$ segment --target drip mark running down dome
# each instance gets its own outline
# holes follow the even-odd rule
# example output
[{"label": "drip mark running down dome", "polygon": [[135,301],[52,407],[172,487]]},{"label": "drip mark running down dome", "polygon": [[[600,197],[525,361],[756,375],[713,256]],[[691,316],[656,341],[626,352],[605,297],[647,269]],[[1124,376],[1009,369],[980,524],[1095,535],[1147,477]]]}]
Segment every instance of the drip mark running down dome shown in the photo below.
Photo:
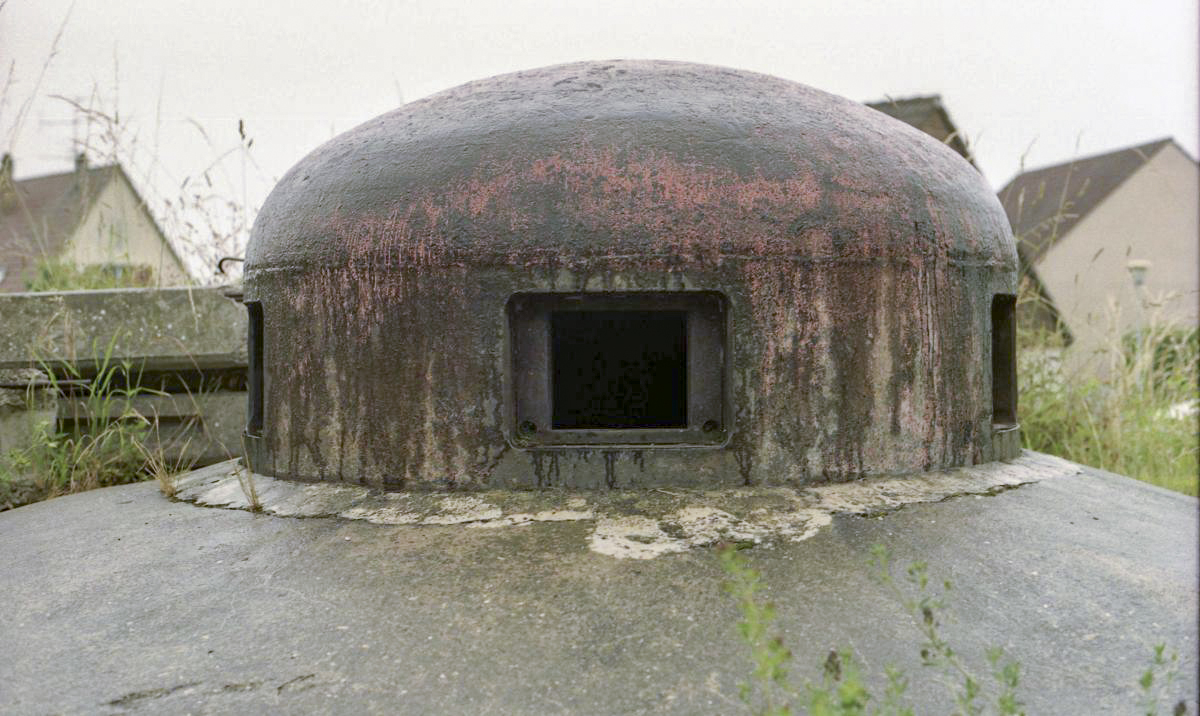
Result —
[{"label": "drip mark running down dome", "polygon": [[247,440],[252,467],[261,474],[404,489],[458,489],[553,486],[614,488],[661,485],[807,484],[924,471],[1010,458],[1018,452],[1013,334],[1016,252],[1004,212],[978,171],[934,139],[865,106],[783,79],[718,67],[659,61],[612,61],[562,65],[479,80],[406,105],[319,146],[283,177],[257,216],[247,253],[244,290],[250,318],[251,398]]}]

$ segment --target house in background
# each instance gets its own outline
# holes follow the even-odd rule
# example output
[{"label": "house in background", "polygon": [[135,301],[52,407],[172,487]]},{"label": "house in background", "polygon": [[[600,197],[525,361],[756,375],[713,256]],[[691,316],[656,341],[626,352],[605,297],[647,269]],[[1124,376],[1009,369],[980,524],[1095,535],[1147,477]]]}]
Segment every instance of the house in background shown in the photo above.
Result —
[{"label": "house in background", "polygon": [[13,159],[5,154],[0,165],[0,292],[26,291],[48,267],[63,266],[104,280],[111,286],[173,286],[191,283],[185,265],[165,237],[123,169],[118,164],[91,167],[83,154],[77,156],[75,171],[21,180],[13,180]]},{"label": "house in background", "polygon": [[940,95],[931,95],[897,99],[890,99],[866,103],[868,107],[884,113],[926,133],[950,147],[974,165],[973,158],[968,144],[964,136],[954,124],[943,104]]},{"label": "house in background", "polygon": [[1170,138],[1019,174],[998,194],[1011,222],[1024,272],[1045,300],[1043,320],[1049,315],[1058,319],[1071,340],[1072,354],[1085,362],[1108,351],[1119,339],[1156,321],[1196,327],[1200,293],[1200,165]]}]

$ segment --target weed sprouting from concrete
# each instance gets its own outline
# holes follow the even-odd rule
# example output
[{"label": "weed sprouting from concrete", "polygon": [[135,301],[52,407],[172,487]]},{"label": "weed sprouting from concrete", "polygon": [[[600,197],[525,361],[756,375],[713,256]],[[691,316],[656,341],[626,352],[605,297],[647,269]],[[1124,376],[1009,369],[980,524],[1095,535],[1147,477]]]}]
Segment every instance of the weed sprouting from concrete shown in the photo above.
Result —
[{"label": "weed sprouting from concrete", "polygon": [[[747,680],[738,685],[740,698],[755,716],[788,716],[799,713],[821,716],[879,715],[912,716],[915,710],[906,697],[910,681],[904,671],[888,665],[884,670],[884,690],[878,700],[872,695],[853,651],[843,648],[830,651],[822,666],[820,683],[807,682],[798,689],[787,674],[793,657],[780,635],[772,632],[777,610],[761,596],[766,586],[760,572],[751,567],[737,545],[719,545],[717,556],[727,579],[723,587],[736,601],[741,617],[738,626],[740,637],[749,648],[753,667]],[[912,618],[921,639],[918,648],[922,666],[936,670],[953,714],[972,716],[989,713],[1004,716],[1024,715],[1025,708],[1019,695],[1022,675],[1021,664],[996,646],[985,653],[990,669],[990,680],[975,675],[939,629],[952,587],[950,580],[934,581],[924,562],[909,563],[898,580],[887,549],[878,544],[872,548],[870,564],[874,578],[901,604]],[[1169,711],[1160,710],[1161,703],[1170,703],[1171,691],[1178,677],[1178,656],[1161,644],[1155,647],[1152,662],[1138,680],[1142,697],[1141,713],[1151,716],[1168,713],[1178,716],[1188,713],[1185,701],[1177,700]]]},{"label": "weed sprouting from concrete", "polygon": [[[142,441],[135,443],[144,460],[143,467],[144,471],[149,473],[158,483],[161,494],[169,498],[174,498],[177,492],[176,477],[180,474],[190,469],[194,460],[187,460],[186,457],[191,440],[189,437],[179,449],[179,457],[173,461],[168,459],[162,447],[155,449],[149,447]],[[154,428],[157,432],[157,421]]]},{"label": "weed sprouting from concrete", "polygon": [[737,602],[742,618],[738,625],[742,640],[750,647],[754,667],[750,680],[739,685],[739,695],[742,701],[765,716],[776,716],[791,713],[785,703],[794,693],[788,681],[786,666],[793,656],[783,645],[781,637],[770,635],[770,628],[775,618],[774,604],[760,600],[759,594],[763,586],[760,573],[749,567],[736,546],[726,546],[718,551],[719,560],[728,577],[724,588]]},{"label": "weed sprouting from concrete", "polygon": [[[1165,700],[1169,703],[1170,693],[1178,677],[1178,655],[1175,651],[1167,655],[1165,644],[1161,643],[1154,646],[1154,654],[1150,665],[1139,679],[1142,698],[1141,712],[1148,716],[1157,716],[1165,711],[1160,711],[1160,704]],[[1169,711],[1174,716],[1184,716],[1187,712],[1186,701],[1178,700]]]},{"label": "weed sprouting from concrete", "polygon": [[[762,600],[760,593],[764,587],[761,574],[749,566],[736,545],[723,545],[717,552],[720,563],[727,576],[724,589],[736,600],[742,618],[738,625],[740,636],[750,649],[754,666],[749,680],[739,684],[739,698],[758,716],[791,716],[794,703],[807,704],[806,713],[817,715],[864,714],[871,698],[852,652],[845,650],[832,650],[824,662],[821,683],[806,683],[802,689],[797,689],[787,676],[792,654],[784,645],[781,637],[770,632],[776,615],[774,604]],[[900,673],[890,670],[883,705],[894,704],[895,709],[886,713],[912,714],[899,704],[907,685]]]},{"label": "weed sprouting from concrete", "polygon": [[982,679],[971,671],[940,631],[940,616],[948,607],[948,597],[954,587],[948,579],[934,586],[924,562],[912,562],[904,571],[904,580],[916,593],[909,593],[896,582],[888,550],[878,544],[872,548],[871,564],[876,578],[904,607],[913,619],[923,640],[920,646],[921,665],[940,669],[948,684],[954,684],[953,695],[956,713],[969,714],[983,713],[985,708],[981,701],[990,695],[995,713],[1007,716],[1024,713],[1017,691],[1020,681],[1020,663],[1006,657],[1002,648],[993,646],[985,653],[992,670],[994,688],[986,695]]},{"label": "weed sprouting from concrete", "polygon": [[247,458],[243,456],[242,463],[235,470],[236,476],[240,487],[247,501],[248,509],[252,512],[262,512],[263,506],[254,479],[253,474],[248,466],[249,462]]}]

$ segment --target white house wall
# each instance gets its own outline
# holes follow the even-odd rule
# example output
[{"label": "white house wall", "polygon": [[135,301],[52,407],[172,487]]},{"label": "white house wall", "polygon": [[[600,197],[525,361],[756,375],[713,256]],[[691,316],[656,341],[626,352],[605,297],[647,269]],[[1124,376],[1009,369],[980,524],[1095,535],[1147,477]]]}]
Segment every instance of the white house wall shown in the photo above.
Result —
[{"label": "white house wall", "polygon": [[[1049,251],[1037,265],[1038,274],[1076,340],[1072,351],[1085,357],[1113,346],[1120,337],[1154,320],[1196,325],[1200,292],[1200,226],[1198,220],[1200,197],[1200,167],[1175,145],[1170,143],[1123,183]],[[1131,259],[1153,262],[1146,275],[1143,300],[1139,300],[1127,265]]]},{"label": "white house wall", "polygon": [[79,266],[116,264],[149,267],[153,269],[156,284],[164,286],[188,284],[188,277],[176,256],[164,242],[158,230],[141,205],[137,196],[120,176],[110,181],[97,198],[74,234],[63,256]]}]

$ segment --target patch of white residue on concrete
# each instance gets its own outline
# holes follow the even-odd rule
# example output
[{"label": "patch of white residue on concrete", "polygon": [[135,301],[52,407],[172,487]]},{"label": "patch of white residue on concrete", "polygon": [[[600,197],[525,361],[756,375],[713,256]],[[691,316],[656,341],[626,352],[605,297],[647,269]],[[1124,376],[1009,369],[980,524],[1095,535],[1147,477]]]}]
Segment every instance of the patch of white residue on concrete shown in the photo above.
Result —
[{"label": "patch of white residue on concrete", "polygon": [[590,549],[596,552],[618,558],[648,559],[671,553],[685,551],[693,546],[689,540],[669,535],[663,529],[659,520],[643,516],[599,517],[589,542]]},{"label": "patch of white residue on concrete", "polygon": [[[262,511],[270,515],[302,517],[335,516],[383,525],[431,526],[501,529],[541,522],[592,522],[586,546],[593,551],[616,558],[647,559],[722,542],[751,542],[757,544],[800,541],[813,536],[839,514],[872,514],[890,511],[909,504],[940,501],[954,496],[989,494],[1024,484],[1083,471],[1079,465],[1054,457],[1027,452],[1013,461],[893,478],[879,478],[799,489],[787,487],[744,487],[701,491],[685,488],[603,492],[534,492],[491,491],[475,493],[379,492],[355,485],[300,483],[251,474]],[[239,462],[235,460],[189,472],[178,477],[176,498],[201,505],[237,509],[251,508]]]},{"label": "patch of white residue on concrete", "polygon": [[226,480],[219,482],[196,497],[195,502],[201,505],[215,507],[226,507],[236,509],[247,509],[250,505],[249,500],[236,478],[231,480]]},{"label": "patch of white residue on concrete", "polygon": [[446,497],[441,500],[441,511],[427,516],[422,520],[422,524],[433,525],[446,525],[478,522],[498,519],[503,516],[503,511],[498,507],[474,496],[465,497]]},{"label": "patch of white residue on concrete", "polygon": [[518,525],[530,524],[534,522],[558,522],[588,520],[595,518],[595,513],[591,510],[546,510],[535,513],[516,513],[485,521],[474,522],[467,526],[475,528],[494,528]]},{"label": "patch of white residue on concrete", "polygon": [[375,501],[370,504],[356,506],[342,511],[338,516],[348,519],[361,519],[375,524],[392,525],[419,524],[422,516],[414,511],[408,493],[384,493]]},{"label": "patch of white residue on concrete", "polygon": [[751,542],[759,544],[781,541],[797,542],[812,536],[822,527],[832,523],[832,513],[812,509],[778,510],[755,509],[742,518],[718,508],[693,506],[681,509],[657,519],[640,516],[606,516],[599,519],[588,546],[595,552],[619,558],[648,559],[669,553],[726,542]]}]

